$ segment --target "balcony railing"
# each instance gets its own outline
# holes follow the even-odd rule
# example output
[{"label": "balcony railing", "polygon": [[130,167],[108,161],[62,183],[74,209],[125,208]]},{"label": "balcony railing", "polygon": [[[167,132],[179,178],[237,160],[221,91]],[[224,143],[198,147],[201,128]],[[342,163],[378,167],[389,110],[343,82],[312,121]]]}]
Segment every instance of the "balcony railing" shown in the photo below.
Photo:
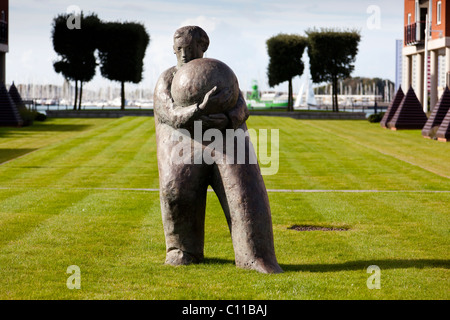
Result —
[{"label": "balcony railing", "polygon": [[406,26],[405,26],[404,30],[405,34],[404,33],[405,44],[408,45],[416,45],[421,44],[424,42],[425,36],[425,21],[419,21]]},{"label": "balcony railing", "polygon": [[5,44],[9,43],[8,42],[8,26],[7,22],[3,21],[0,21],[0,43]]}]

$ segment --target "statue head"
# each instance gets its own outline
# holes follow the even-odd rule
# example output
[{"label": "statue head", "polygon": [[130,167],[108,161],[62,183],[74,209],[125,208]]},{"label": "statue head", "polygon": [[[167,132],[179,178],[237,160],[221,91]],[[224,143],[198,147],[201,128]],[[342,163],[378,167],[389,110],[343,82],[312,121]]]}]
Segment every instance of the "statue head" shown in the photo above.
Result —
[{"label": "statue head", "polygon": [[197,26],[185,26],[177,29],[174,35],[174,41],[173,50],[177,57],[177,66],[180,67],[186,63],[190,61],[198,58],[202,58],[204,53],[207,49],[209,45],[209,38],[205,31],[201,28]]}]

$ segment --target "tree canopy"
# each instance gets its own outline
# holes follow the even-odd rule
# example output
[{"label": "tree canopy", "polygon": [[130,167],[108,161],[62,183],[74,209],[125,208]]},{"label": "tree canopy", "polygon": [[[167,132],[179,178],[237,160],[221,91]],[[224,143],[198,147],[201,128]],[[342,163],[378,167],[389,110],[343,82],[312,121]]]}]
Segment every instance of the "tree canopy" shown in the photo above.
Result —
[{"label": "tree canopy", "polygon": [[54,68],[57,73],[61,73],[66,79],[75,81],[75,91],[74,108],[76,110],[78,94],[78,81],[80,81],[79,108],[81,107],[82,90],[83,82],[88,82],[94,77],[97,63],[94,51],[98,50],[101,74],[107,79],[121,82],[121,90],[122,110],[125,105],[125,97],[124,82],[138,83],[142,80],[143,66],[143,60],[150,38],[142,24],[130,22],[123,23],[119,22],[102,22],[94,13],[86,16],[81,12],[76,18],[79,23],[74,27],[68,24],[75,19],[73,14],[60,14],[53,19],[52,32],[53,48],[61,58],[54,63]]},{"label": "tree canopy", "polygon": [[333,89],[333,111],[339,111],[337,93],[338,79],[347,79],[354,70],[354,64],[358,51],[358,47],[361,37],[359,31],[353,30],[321,29],[322,30],[311,29],[305,32],[308,36],[308,53],[310,61],[310,70],[312,79],[314,83],[327,82],[331,82]]},{"label": "tree canopy", "polygon": [[54,69],[57,73],[61,73],[66,79],[75,81],[75,89],[74,110],[77,106],[78,90],[78,81],[80,81],[79,107],[81,106],[82,94],[82,84],[91,80],[94,76],[97,63],[95,58],[96,42],[96,37],[97,31],[100,21],[95,13],[86,16],[81,12],[79,17],[82,26],[80,29],[74,28],[71,29],[67,27],[67,22],[72,16],[72,14],[62,14],[55,17],[53,21],[52,30],[52,41],[55,52],[59,55],[60,59],[54,63]]},{"label": "tree canopy", "polygon": [[293,111],[293,102],[292,81],[293,77],[303,74],[304,66],[302,59],[303,52],[307,44],[307,38],[293,34],[279,34],[268,39],[266,43],[269,57],[270,59],[267,71],[269,86],[273,87],[288,80],[289,91],[288,89],[288,111]]},{"label": "tree canopy", "polygon": [[121,82],[121,104],[123,109],[125,105],[125,97],[124,82],[138,83],[142,80],[143,66],[143,60],[145,56],[145,52],[150,40],[150,38],[145,28],[142,24],[130,22],[123,23],[117,22],[102,23],[100,30],[100,35],[98,45],[99,57],[101,64],[100,69],[103,76],[110,80]]}]

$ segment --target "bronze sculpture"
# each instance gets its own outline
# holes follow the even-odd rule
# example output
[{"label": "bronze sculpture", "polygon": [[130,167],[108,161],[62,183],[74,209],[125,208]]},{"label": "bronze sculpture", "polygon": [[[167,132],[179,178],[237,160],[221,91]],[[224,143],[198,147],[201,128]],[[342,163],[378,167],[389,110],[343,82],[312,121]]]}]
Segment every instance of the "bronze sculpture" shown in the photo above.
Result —
[{"label": "bronze sculpture", "polygon": [[[210,184],[218,197],[225,214],[232,239],[237,267],[256,270],[265,273],[277,273],[282,272],[275,255],[270,208],[267,193],[258,163],[251,162],[253,147],[247,134],[241,141],[246,151],[244,163],[235,160],[239,157],[239,146],[227,143],[235,141],[235,137],[223,138],[223,150],[220,155],[225,160],[208,163],[194,159],[196,150],[201,153],[208,149],[211,142],[199,137],[190,138],[197,124],[201,125],[202,132],[209,129],[227,133],[231,130],[238,132],[247,132],[246,121],[249,115],[245,100],[237,86],[237,100],[233,107],[225,110],[222,106],[235,100],[236,90],[233,83],[221,87],[218,84],[204,93],[204,99],[190,105],[177,105],[171,95],[183,96],[184,92],[172,93],[172,84],[178,71],[193,60],[201,64],[208,60],[202,56],[209,46],[209,38],[204,30],[196,26],[188,26],[177,29],[174,35],[174,52],[177,57],[177,64],[162,73],[155,87],[154,100],[161,210],[166,242],[166,264],[181,265],[200,262],[204,257],[204,226],[207,188]],[[177,162],[181,145],[191,152],[183,155],[185,159],[194,161]],[[192,85],[191,90],[206,90]],[[223,112],[211,113],[211,110],[223,110]],[[181,141],[173,136],[177,131]],[[191,82],[202,82],[194,77]],[[176,84],[180,89],[186,86]],[[191,96],[197,92],[190,92]]]}]

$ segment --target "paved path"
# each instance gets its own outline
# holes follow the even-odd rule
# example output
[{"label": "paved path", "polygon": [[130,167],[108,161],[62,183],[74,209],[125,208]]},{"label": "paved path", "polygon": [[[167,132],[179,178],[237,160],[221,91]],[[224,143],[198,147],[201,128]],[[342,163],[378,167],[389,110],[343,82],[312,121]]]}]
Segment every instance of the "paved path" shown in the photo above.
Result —
[{"label": "paved path", "polygon": [[[267,189],[268,192],[275,193],[450,193],[450,190],[357,190],[335,189]],[[21,189],[25,189],[29,188],[36,189],[51,189],[62,190],[67,189],[82,190],[105,191],[132,191],[155,192],[159,192],[159,188],[124,188],[102,187],[34,187],[23,187],[19,186],[15,187],[0,187],[0,190]],[[213,192],[213,189],[208,189],[208,192]]]}]

